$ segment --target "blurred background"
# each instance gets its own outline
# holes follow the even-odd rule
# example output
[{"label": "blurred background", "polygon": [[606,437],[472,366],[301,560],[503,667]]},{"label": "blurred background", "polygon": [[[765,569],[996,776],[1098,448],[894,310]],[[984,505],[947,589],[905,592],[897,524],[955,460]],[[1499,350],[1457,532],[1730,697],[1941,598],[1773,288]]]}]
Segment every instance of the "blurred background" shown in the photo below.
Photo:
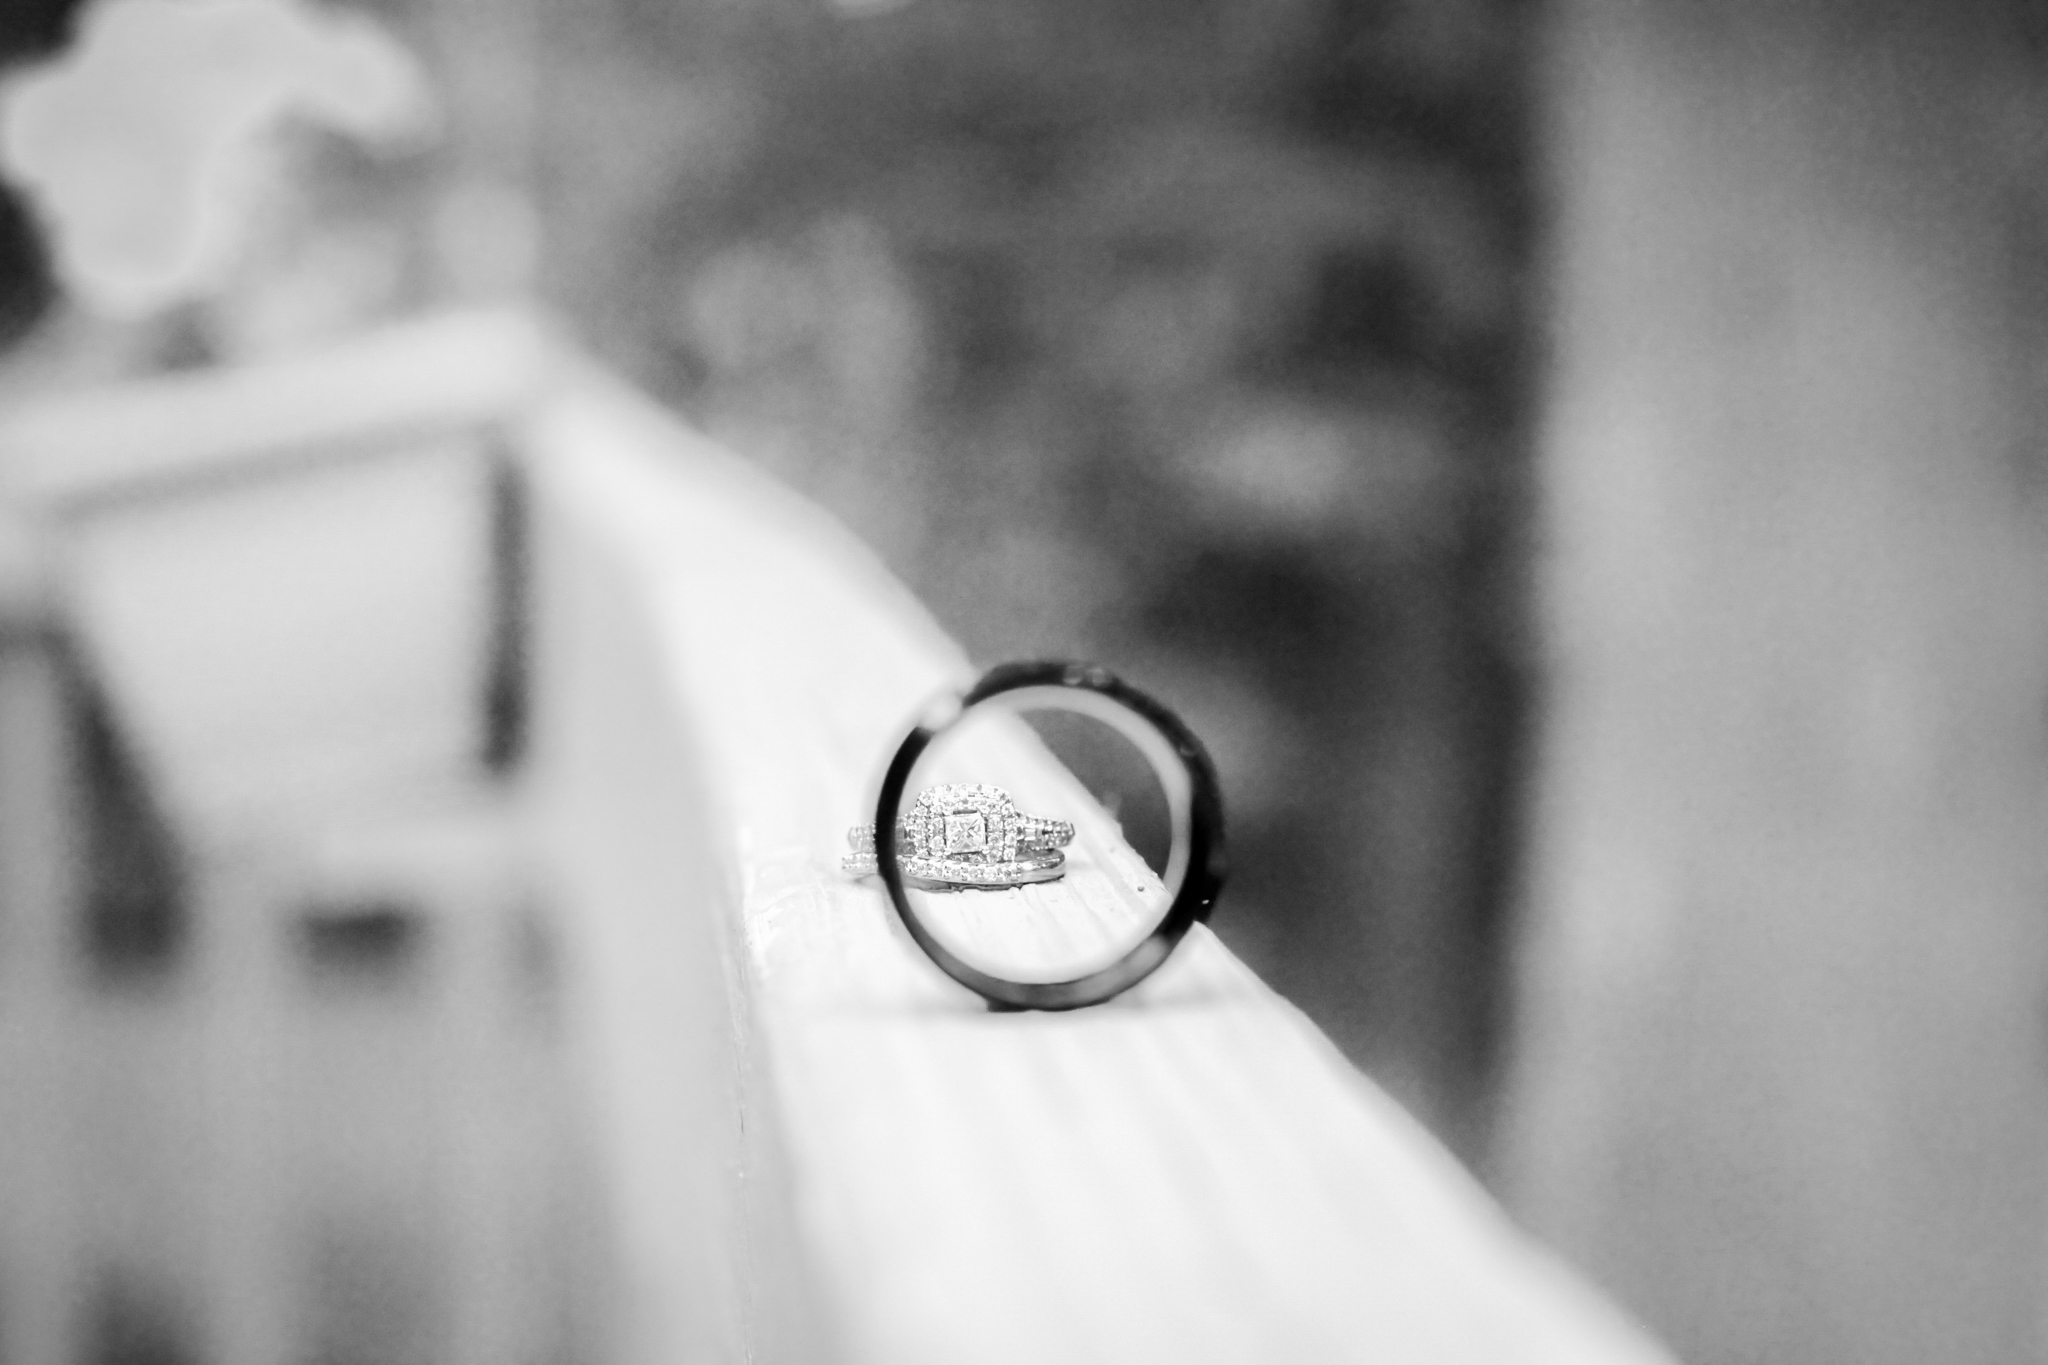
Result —
[{"label": "blurred background", "polygon": [[[62,316],[20,191],[12,201],[17,330],[45,318],[30,351],[119,351],[99,365],[186,367],[277,355],[441,303],[531,296],[563,317],[600,358],[852,525],[982,663],[1031,656],[1101,658],[1174,702],[1215,748],[1229,794],[1237,877],[1217,925],[1239,952],[1430,1121],[1465,1140],[1492,1061],[1522,699],[1515,537],[1525,518],[1526,37],[1520,5],[1123,5],[851,6],[451,0],[331,11],[372,17],[423,69],[432,126],[369,137],[302,115],[270,139],[272,170],[231,263],[107,339]],[[91,10],[53,5],[14,22],[21,61],[53,58]],[[134,80],[109,82],[102,109],[164,98]],[[137,110],[133,139],[172,141]]]},{"label": "blurred background", "polygon": [[[2048,19],[2024,2],[1514,0],[1010,0],[15,0],[2,16],[9,188],[0,205],[0,396],[17,403],[69,389],[297,356],[455,304],[541,308],[597,359],[852,526],[982,664],[1030,655],[1098,658],[1176,705],[1213,748],[1227,791],[1234,880],[1214,923],[1224,940],[1489,1179],[1515,1209],[1696,1360],[2048,1360],[2048,1109],[2040,1062],[2048,641],[2040,440],[2048,292]],[[54,650],[89,781],[88,978],[113,991],[178,972],[177,858],[86,667]],[[340,1217],[308,1234],[336,1319],[322,1361],[432,1360],[430,1243]],[[356,899],[301,926],[315,988],[402,1002],[419,931],[403,906]],[[175,1295],[112,1269],[102,1289],[96,1362],[188,1361]],[[141,12],[181,10],[220,25],[181,48]],[[551,1074],[543,985],[532,986],[532,1076]],[[517,931],[535,982],[547,978],[543,930]],[[57,721],[16,708],[17,747]],[[571,1293],[549,1340],[580,1340]]]},{"label": "blurred background", "polygon": [[1520,701],[1513,562],[1524,475],[1525,46],[1521,5],[1049,5],[688,7],[607,3],[535,22],[550,60],[529,115],[543,260],[540,287],[620,369],[842,517],[879,550],[980,662],[1031,656],[1100,658],[1171,699],[1216,749],[1229,794],[1237,877],[1217,927],[1240,953],[1411,1104],[1449,1131],[1470,1125],[1490,1063]]}]

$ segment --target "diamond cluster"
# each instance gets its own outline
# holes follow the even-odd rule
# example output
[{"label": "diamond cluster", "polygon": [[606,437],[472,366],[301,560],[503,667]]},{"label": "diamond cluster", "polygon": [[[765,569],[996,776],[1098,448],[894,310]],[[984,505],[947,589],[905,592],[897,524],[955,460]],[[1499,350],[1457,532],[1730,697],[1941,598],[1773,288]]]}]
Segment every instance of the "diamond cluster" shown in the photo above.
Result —
[{"label": "diamond cluster", "polygon": [[[1057,878],[1066,858],[1059,846],[1072,841],[1074,834],[1072,823],[1020,814],[1007,791],[991,784],[955,783],[928,787],[896,821],[902,870],[909,879],[938,887],[1003,887]],[[856,876],[872,875],[876,870],[872,825],[857,825],[847,832],[852,851],[841,859],[843,871]]]},{"label": "diamond cluster", "polygon": [[1001,788],[988,784],[954,783],[929,787],[920,794],[902,822],[912,857],[971,863],[1010,863],[1016,860],[1021,821],[1012,797]]}]

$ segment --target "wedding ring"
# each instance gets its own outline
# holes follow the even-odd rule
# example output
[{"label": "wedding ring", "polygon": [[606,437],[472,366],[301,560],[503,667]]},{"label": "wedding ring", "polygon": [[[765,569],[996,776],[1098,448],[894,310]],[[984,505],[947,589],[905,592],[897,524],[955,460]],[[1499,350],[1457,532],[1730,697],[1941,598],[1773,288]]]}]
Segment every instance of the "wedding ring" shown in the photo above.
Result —
[{"label": "wedding ring", "polygon": [[[1053,661],[999,664],[962,691],[939,694],[903,736],[887,762],[872,807],[892,856],[876,870],[903,930],[945,975],[987,1000],[994,1009],[1070,1010],[1104,1002],[1141,981],[1161,965],[1194,925],[1207,920],[1226,877],[1221,793],[1214,770],[1198,738],[1165,706],[1097,665]],[[1100,956],[1086,956],[1065,966],[987,955],[971,930],[938,904],[940,898],[913,894],[912,841],[906,835],[908,793],[921,772],[931,773],[950,738],[978,715],[1019,718],[1040,712],[1060,712],[1101,722],[1120,734],[1148,762],[1164,794],[1171,840],[1157,873],[1164,899],[1150,897],[1145,906],[1157,916],[1139,938],[1122,937]],[[929,841],[933,803],[929,794],[909,806]],[[971,843],[971,820],[961,828]]]},{"label": "wedding ring", "polygon": [[[908,882],[923,889],[999,888],[1052,880],[1063,875],[1064,846],[1074,841],[1072,822],[1022,814],[1007,791],[991,784],[951,783],[928,787],[896,822],[900,869]],[[852,851],[842,857],[842,871],[856,877],[878,873],[872,824],[851,827],[846,838]]]}]

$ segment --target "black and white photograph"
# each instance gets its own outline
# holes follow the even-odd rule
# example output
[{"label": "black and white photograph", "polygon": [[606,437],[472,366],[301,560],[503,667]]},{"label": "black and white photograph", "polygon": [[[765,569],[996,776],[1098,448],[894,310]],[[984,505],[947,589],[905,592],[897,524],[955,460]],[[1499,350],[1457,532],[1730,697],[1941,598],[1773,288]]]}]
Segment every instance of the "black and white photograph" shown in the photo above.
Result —
[{"label": "black and white photograph", "polygon": [[0,0],[0,1365],[2048,1365],[2048,6],[2033,0]]}]

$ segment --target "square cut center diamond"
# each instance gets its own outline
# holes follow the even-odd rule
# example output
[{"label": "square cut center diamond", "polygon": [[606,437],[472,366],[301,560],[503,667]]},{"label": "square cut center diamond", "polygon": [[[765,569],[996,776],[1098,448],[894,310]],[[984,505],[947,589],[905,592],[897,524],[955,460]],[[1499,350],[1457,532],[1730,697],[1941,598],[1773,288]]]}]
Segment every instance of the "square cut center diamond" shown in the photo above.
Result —
[{"label": "square cut center diamond", "polygon": [[944,839],[946,852],[950,854],[985,851],[987,843],[987,823],[984,814],[978,811],[958,811],[947,813],[944,818]]}]

